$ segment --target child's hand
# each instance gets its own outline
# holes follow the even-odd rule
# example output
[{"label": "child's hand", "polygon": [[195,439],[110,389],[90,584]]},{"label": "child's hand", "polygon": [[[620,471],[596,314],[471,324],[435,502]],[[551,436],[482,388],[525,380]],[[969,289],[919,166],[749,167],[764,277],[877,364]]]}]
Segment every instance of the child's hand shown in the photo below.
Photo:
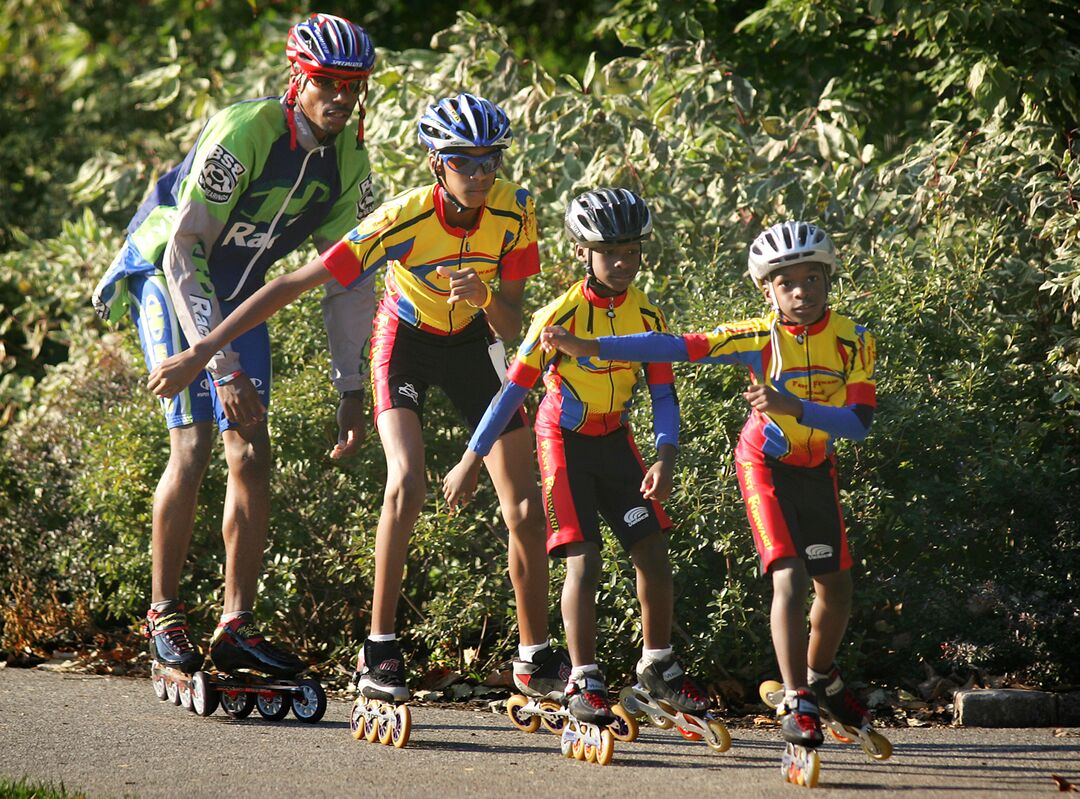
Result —
[{"label": "child's hand", "polygon": [[471,266],[458,270],[454,270],[444,266],[438,266],[435,273],[450,280],[450,292],[446,303],[453,304],[463,301],[474,307],[481,307],[490,295],[491,290]]},{"label": "child's hand", "polygon": [[573,357],[587,357],[599,355],[599,345],[597,341],[578,338],[560,326],[547,326],[541,333],[540,340],[543,351],[550,353],[558,351]]},{"label": "child's hand", "polygon": [[799,420],[802,415],[802,403],[796,398],[790,395],[783,395],[771,388],[760,384],[751,385],[743,394],[744,397],[755,410],[764,413],[770,413],[791,416]]},{"label": "child's hand", "polygon": [[482,459],[472,451],[468,451],[454,468],[447,474],[442,483],[444,497],[451,511],[455,510],[459,506],[464,506],[472,498],[477,486],[480,465],[482,464]]},{"label": "child's hand", "polygon": [[673,487],[673,470],[671,464],[665,461],[657,461],[650,468],[645,475],[640,487],[640,491],[645,499],[660,501],[666,500],[670,497]]}]

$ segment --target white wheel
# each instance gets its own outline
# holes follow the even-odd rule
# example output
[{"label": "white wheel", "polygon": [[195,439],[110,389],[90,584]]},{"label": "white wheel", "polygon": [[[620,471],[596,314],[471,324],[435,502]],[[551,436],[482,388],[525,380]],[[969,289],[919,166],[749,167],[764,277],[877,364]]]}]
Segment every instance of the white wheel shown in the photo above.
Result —
[{"label": "white wheel", "polygon": [[325,691],[317,680],[311,679],[298,680],[297,685],[301,690],[301,694],[294,694],[291,703],[294,716],[299,720],[306,723],[316,723],[322,718],[326,710],[327,702]]},{"label": "white wheel", "polygon": [[211,685],[207,673],[202,671],[197,671],[192,676],[190,685],[191,693],[192,710],[199,716],[210,716],[218,706],[218,694]]}]

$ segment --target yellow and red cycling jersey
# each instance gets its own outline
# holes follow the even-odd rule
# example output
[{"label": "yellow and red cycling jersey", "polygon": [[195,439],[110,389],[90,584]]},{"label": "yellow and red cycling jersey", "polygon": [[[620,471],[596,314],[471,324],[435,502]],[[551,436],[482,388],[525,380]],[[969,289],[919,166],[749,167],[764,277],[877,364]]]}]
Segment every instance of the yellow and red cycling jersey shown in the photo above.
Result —
[{"label": "yellow and red cycling jersey", "polygon": [[865,327],[829,310],[819,322],[808,326],[781,324],[775,315],[722,325],[709,332],[674,335],[642,335],[620,338],[600,338],[601,358],[638,358],[655,362],[684,361],[747,366],[754,384],[763,384],[803,402],[802,420],[779,414],[769,415],[753,410],[741,434],[741,443],[750,450],[791,465],[812,467],[820,465],[831,455],[835,437],[862,439],[868,432],[876,404],[875,365],[875,340]]},{"label": "yellow and red cycling jersey", "polygon": [[408,191],[388,201],[364,218],[345,238],[322,255],[327,268],[340,283],[349,288],[385,265],[389,265],[380,312],[388,313],[404,324],[435,334],[450,335],[462,330],[482,311],[463,302],[448,304],[450,279],[437,274],[436,267],[443,266],[456,270],[472,266],[483,281],[523,279],[540,272],[534,204],[531,193],[517,184],[496,179],[472,231],[446,224],[443,190],[435,184]]},{"label": "yellow and red cycling jersey", "polygon": [[530,328],[508,372],[508,380],[526,389],[531,388],[542,374],[546,392],[537,414],[536,429],[539,435],[562,428],[590,436],[604,435],[626,425],[632,397],[643,369],[653,398],[657,445],[668,443],[677,445],[678,415],[671,364],[591,358],[575,358],[543,352],[539,345],[540,334],[547,325],[560,325],[581,338],[591,338],[649,332],[666,332],[667,324],[662,312],[642,291],[632,286],[624,294],[611,298],[599,297],[584,280],[577,283],[560,297],[534,314]]}]

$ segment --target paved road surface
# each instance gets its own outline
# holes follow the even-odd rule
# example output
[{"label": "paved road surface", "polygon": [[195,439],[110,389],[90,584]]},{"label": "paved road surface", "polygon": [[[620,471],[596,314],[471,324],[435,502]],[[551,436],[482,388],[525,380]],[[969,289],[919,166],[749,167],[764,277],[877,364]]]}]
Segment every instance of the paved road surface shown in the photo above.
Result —
[{"label": "paved road surface", "polygon": [[204,719],[155,698],[148,680],[65,674],[0,668],[0,775],[49,780],[93,796],[181,799],[260,797],[440,797],[573,797],[604,798],[731,797],[946,797],[950,799],[1059,795],[1051,773],[1080,784],[1080,730],[1003,730],[930,728],[886,730],[894,745],[894,758],[884,763],[869,761],[857,747],[826,743],[820,785],[813,793],[781,782],[778,765],[782,749],[777,730],[732,729],[734,747],[722,755],[665,731],[645,727],[637,743],[617,745],[614,762],[607,768],[561,758],[557,738],[543,732],[528,736],[511,727],[505,717],[491,713],[414,707],[412,739],[405,750],[354,741],[348,733],[348,703],[332,700],[324,721],[311,727],[290,718],[274,724],[255,718],[235,722],[220,713]]}]

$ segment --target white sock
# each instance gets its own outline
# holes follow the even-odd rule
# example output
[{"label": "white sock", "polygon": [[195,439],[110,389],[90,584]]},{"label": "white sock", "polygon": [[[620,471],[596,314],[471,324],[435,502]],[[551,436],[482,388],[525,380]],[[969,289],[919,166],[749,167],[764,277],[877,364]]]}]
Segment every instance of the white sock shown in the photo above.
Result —
[{"label": "white sock", "polygon": [[673,649],[670,645],[661,649],[649,649],[643,647],[641,660],[639,662],[639,668],[643,669],[653,663],[667,659],[673,654]]},{"label": "white sock", "polygon": [[584,677],[588,673],[599,672],[599,666],[594,663],[573,667],[569,679],[571,682]]},{"label": "white sock", "polygon": [[809,682],[822,681],[828,679],[832,672],[820,673],[808,667],[807,673]]},{"label": "white sock", "polygon": [[390,633],[388,634],[368,634],[367,639],[373,642],[387,642],[396,640],[396,633]]},{"label": "white sock", "polygon": [[232,620],[237,618],[246,613],[250,613],[250,611],[235,611],[227,613],[223,613],[220,619],[220,623],[224,624]]},{"label": "white sock", "polygon": [[539,644],[531,645],[518,644],[518,655],[520,660],[528,662],[533,662],[533,658],[537,653],[550,646],[550,639]]}]

